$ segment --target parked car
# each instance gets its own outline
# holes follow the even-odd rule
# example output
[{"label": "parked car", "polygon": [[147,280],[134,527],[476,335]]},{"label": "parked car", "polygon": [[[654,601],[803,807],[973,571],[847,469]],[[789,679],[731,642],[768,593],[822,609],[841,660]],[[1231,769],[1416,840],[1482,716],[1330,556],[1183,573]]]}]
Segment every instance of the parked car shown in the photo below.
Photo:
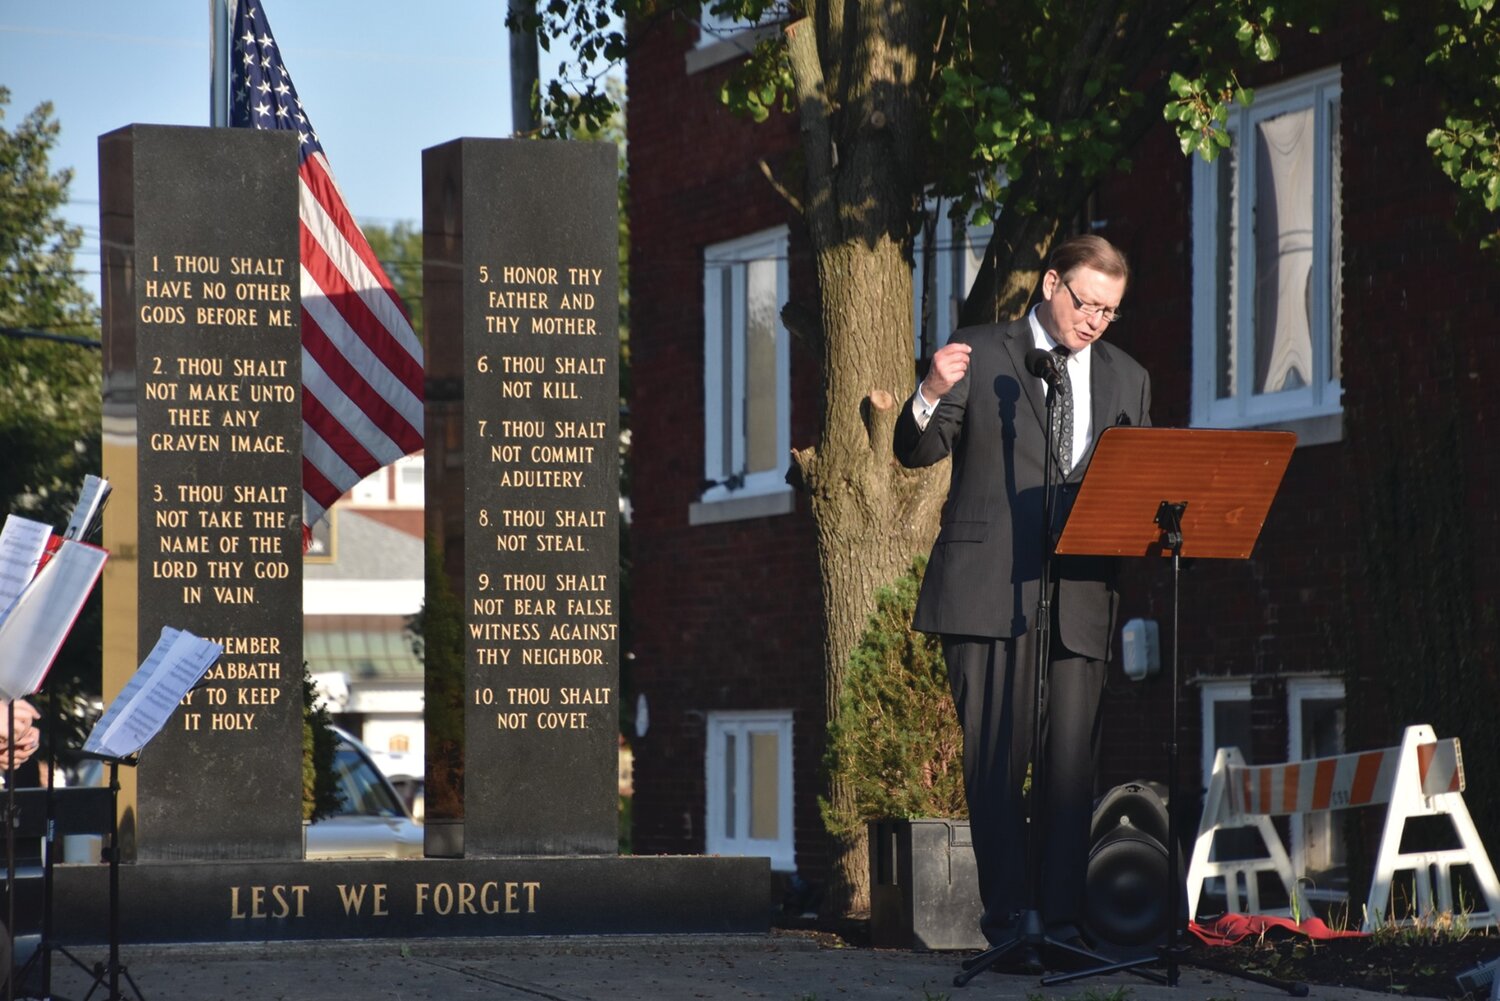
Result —
[{"label": "parked car", "polygon": [[306,829],[306,859],[418,858],[423,856],[424,829],[414,821],[403,799],[376,766],[368,749],[356,737],[334,726],[338,738],[333,764],[339,807],[334,813],[310,823]]}]

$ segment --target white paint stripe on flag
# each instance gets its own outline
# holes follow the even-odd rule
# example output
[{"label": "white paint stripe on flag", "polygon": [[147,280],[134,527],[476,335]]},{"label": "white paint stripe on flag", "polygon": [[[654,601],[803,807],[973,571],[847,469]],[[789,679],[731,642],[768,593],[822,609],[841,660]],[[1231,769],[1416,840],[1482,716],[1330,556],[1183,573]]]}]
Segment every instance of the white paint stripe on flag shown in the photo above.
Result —
[{"label": "white paint stripe on flag", "polygon": [[[331,345],[385,402],[406,420],[421,435],[423,426],[423,403],[387,368],[358,335],[304,267],[301,271],[302,306],[311,316]],[[341,393],[355,409],[359,409],[353,400]]]},{"label": "white paint stripe on flag", "polygon": [[[357,441],[382,466],[393,462],[404,454],[404,450],[395,442],[362,410],[322,368],[310,354],[303,351],[303,378],[304,392],[310,393]],[[324,472],[333,483],[347,488],[363,477],[351,470],[354,480],[343,480]],[[317,464],[321,471],[324,465]]]},{"label": "white paint stripe on flag", "polygon": [[405,352],[421,363],[422,349],[407,319],[382,286],[380,279],[368,269],[364,261],[349,243],[345,234],[323,208],[303,177],[299,174],[300,191],[299,214],[333,265]]}]

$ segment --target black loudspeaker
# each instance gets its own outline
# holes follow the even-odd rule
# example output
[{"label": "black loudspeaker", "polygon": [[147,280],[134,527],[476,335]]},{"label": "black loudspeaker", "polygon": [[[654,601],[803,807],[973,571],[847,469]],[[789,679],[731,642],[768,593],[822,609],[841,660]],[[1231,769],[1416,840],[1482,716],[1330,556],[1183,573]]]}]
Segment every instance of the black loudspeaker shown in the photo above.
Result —
[{"label": "black loudspeaker", "polygon": [[1131,782],[1114,787],[1098,800],[1094,810],[1091,829],[1091,844],[1097,845],[1102,837],[1124,824],[1152,837],[1165,847],[1169,836],[1167,808],[1158,792],[1145,782]]},{"label": "black loudspeaker", "polygon": [[1168,826],[1166,809],[1157,793],[1144,783],[1129,783],[1110,790],[1096,805],[1091,831],[1093,842],[1086,877],[1085,925],[1093,941],[1102,952],[1123,959],[1149,955],[1156,947],[1166,944],[1168,919],[1166,906],[1168,887]]}]

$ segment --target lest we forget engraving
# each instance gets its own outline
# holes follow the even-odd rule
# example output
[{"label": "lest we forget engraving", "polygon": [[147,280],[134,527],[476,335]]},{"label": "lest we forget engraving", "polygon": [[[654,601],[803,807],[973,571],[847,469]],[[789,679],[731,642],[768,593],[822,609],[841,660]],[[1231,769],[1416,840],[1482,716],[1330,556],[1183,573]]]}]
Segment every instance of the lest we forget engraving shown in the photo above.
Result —
[{"label": "lest we forget engraving", "polygon": [[431,398],[429,414],[447,414],[447,436],[462,441],[439,475],[462,478],[462,514],[430,503],[429,524],[460,550],[465,672],[464,854],[613,854],[617,843],[618,625],[618,237],[616,151],[610,144],[462,139],[423,151],[430,385],[462,400],[458,409]]},{"label": "lest we forget engraving", "polygon": [[106,698],[118,691],[167,625],[217,640],[226,652],[140,757],[135,807],[137,855],[143,859],[297,858],[301,856],[301,543],[300,320],[297,226],[297,143],[294,133],[132,125],[99,138],[104,289],[105,421],[104,470],[120,497],[106,512],[105,544],[114,554],[105,584]]}]

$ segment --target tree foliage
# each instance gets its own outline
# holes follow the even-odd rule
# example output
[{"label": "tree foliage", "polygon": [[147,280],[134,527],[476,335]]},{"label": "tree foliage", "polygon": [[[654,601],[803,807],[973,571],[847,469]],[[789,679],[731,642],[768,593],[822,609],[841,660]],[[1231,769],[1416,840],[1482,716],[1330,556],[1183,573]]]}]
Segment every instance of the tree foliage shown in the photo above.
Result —
[{"label": "tree foliage", "polygon": [[[89,293],[79,284],[74,259],[82,238],[82,229],[67,225],[57,212],[67,201],[71,170],[51,171],[48,158],[60,131],[49,104],[43,102],[11,130],[0,125],[0,327],[6,328],[0,343],[0,454],[0,501],[6,512],[16,512],[57,525],[65,522],[85,473],[98,471],[101,369],[98,352],[78,343],[29,337],[27,333],[62,335],[98,342],[98,315]],[[0,87],[0,123],[3,119],[10,92]]]},{"label": "tree foliage", "polygon": [[1481,244],[1490,249],[1500,248],[1500,11],[1493,0],[1447,0],[1436,6],[1436,23],[1432,29],[1433,47],[1424,62],[1436,74],[1444,95],[1443,124],[1429,132],[1426,140],[1440,169],[1458,186],[1460,211],[1465,222],[1479,231]]},{"label": "tree foliage", "polygon": [[[10,93],[0,86],[0,456],[0,514],[18,513],[61,529],[66,524],[85,474],[100,471],[101,369],[97,312],[89,292],[80,284],[75,261],[83,230],[66,224],[58,212],[67,201],[72,171],[50,169],[49,160],[60,130],[49,103],[40,104],[13,129],[3,126]],[[57,747],[80,747],[97,711],[95,701],[101,685],[101,600],[97,589],[84,607],[59,656],[48,682],[47,723],[57,729]]]},{"label": "tree foliage", "polygon": [[425,343],[422,270],[423,264],[423,237],[420,227],[403,220],[389,227],[378,224],[368,224],[361,227],[371,249],[391,280],[393,286],[405,306],[416,336]]},{"label": "tree foliage", "polygon": [[839,712],[830,726],[824,765],[830,774],[844,775],[854,790],[853,811],[840,812],[825,798],[822,804],[825,824],[831,832],[847,834],[871,819],[967,816],[962,769],[962,734],[952,702],[941,646],[936,638],[914,632],[909,628],[927,558],[918,556],[909,572],[877,594],[875,610],[850,662]]}]

